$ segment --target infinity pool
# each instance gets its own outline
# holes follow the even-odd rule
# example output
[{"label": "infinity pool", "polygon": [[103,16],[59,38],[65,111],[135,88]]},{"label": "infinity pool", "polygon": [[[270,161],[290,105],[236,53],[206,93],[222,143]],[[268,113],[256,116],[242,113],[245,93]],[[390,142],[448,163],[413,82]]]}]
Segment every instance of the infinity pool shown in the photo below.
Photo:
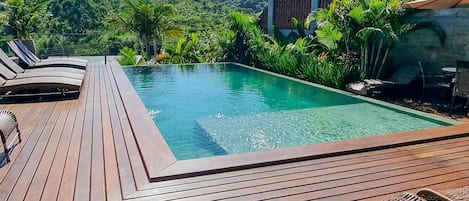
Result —
[{"label": "infinity pool", "polygon": [[445,126],[451,124],[442,119],[428,117],[370,102],[323,88],[232,64],[199,64],[197,65],[170,65],[154,67],[128,67],[124,70],[174,154],[180,160],[274,149],[341,140],[377,135]]}]

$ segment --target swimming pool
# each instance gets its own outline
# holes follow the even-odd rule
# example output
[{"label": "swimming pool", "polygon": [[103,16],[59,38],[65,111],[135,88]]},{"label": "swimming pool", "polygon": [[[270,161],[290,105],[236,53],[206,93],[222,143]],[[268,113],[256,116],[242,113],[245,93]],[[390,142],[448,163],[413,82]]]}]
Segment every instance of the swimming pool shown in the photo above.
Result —
[{"label": "swimming pool", "polygon": [[198,64],[196,65],[172,65],[153,67],[129,67],[124,70],[177,159],[181,160],[282,148],[385,134],[445,126],[451,123],[442,119],[419,115],[408,111],[403,111],[389,106],[385,106],[320,87],[233,64]]}]

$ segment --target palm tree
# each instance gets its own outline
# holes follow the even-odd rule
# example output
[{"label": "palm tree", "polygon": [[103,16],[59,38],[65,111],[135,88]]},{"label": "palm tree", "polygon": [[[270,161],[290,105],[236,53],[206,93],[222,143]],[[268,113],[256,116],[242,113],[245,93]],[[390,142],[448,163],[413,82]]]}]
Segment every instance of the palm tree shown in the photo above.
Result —
[{"label": "palm tree", "polygon": [[176,14],[174,7],[169,4],[157,4],[150,0],[139,0],[135,1],[129,0],[124,0],[125,8],[117,15],[111,16],[109,20],[110,25],[118,27],[125,31],[134,32],[144,45],[146,51],[146,55],[150,57],[150,43],[153,43],[154,53],[160,52],[161,44],[165,37],[180,37],[182,34],[182,29],[173,23],[172,18]]},{"label": "palm tree", "polygon": [[406,8],[404,0],[372,0],[368,1],[356,0],[335,0],[328,10],[322,10],[316,13],[312,17],[316,19],[318,23],[318,28],[316,31],[318,41],[328,48],[336,51],[355,52],[360,52],[360,58],[361,62],[359,70],[363,78],[376,78],[382,76],[384,66],[388,58],[389,52],[402,35],[418,29],[429,28],[437,33],[443,44],[444,40],[444,31],[436,24],[413,24],[405,22],[405,17],[410,13]]}]

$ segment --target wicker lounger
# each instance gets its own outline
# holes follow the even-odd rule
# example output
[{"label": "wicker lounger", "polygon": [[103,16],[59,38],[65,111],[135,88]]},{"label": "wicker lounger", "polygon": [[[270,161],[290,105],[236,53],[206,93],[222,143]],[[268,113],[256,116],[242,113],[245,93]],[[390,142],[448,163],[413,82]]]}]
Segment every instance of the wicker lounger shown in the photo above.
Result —
[{"label": "wicker lounger", "polygon": [[438,191],[432,189],[426,188],[419,190],[416,194],[408,193],[404,193],[399,196],[400,197],[389,199],[389,201],[460,201],[469,200],[469,186],[464,187],[444,190]]},{"label": "wicker lounger", "polygon": [[21,143],[21,134],[18,125],[16,117],[11,111],[5,110],[0,110],[0,135],[2,143],[4,150],[4,152],[7,162],[10,162],[9,151],[10,147],[6,146],[6,141],[12,132],[16,129],[16,134],[18,137],[18,143]]}]

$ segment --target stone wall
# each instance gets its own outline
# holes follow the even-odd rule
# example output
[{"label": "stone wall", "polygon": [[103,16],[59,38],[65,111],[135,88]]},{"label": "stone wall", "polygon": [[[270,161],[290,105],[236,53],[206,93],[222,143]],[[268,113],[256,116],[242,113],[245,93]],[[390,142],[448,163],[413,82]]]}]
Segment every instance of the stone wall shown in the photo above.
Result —
[{"label": "stone wall", "polygon": [[419,30],[402,37],[400,41],[390,54],[390,64],[395,67],[402,64],[409,63],[411,64],[420,61],[424,64],[424,68],[427,73],[432,73],[439,74],[442,67],[452,66],[456,66],[456,60],[469,60],[469,8],[452,8],[454,9],[434,10],[430,10],[419,12],[409,18],[409,22],[437,22],[444,30],[446,34],[446,41],[444,45],[440,43],[436,33],[430,30]]}]

